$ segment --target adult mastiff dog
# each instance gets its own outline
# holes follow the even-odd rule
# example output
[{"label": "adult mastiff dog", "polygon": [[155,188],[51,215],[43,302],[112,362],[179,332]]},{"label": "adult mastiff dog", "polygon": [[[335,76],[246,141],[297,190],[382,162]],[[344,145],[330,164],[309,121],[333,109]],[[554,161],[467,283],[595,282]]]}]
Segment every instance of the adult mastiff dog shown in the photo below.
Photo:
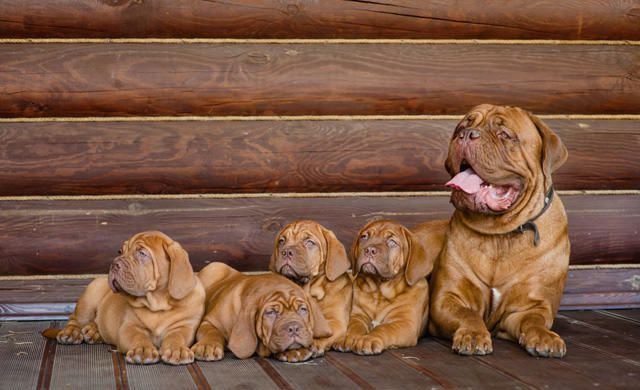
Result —
[{"label": "adult mastiff dog", "polygon": [[432,277],[432,297],[430,333],[453,340],[452,349],[462,355],[484,355],[492,352],[491,334],[503,339],[516,340],[533,356],[562,357],[566,352],[565,344],[558,334],[550,330],[559,305],[568,268],[570,250],[566,214],[561,200],[554,194],[551,175],[567,160],[567,151],[560,138],[537,117],[517,107],[485,105],[474,107],[457,126],[450,143],[446,168],[453,178],[446,184],[453,189],[451,200],[455,208],[437,267]]}]

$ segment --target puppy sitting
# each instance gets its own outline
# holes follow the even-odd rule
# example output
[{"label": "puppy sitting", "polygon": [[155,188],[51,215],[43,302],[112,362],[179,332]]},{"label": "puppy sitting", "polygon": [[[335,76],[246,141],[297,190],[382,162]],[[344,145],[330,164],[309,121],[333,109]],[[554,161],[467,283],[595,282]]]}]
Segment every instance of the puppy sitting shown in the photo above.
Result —
[{"label": "puppy sitting", "polygon": [[326,350],[330,349],[334,341],[346,333],[352,301],[352,282],[348,272],[350,264],[344,247],[332,232],[316,222],[307,220],[293,222],[284,227],[276,237],[274,249],[269,266],[272,272],[279,273],[300,284],[309,295],[317,301],[324,316],[330,325],[332,336],[315,340],[312,348],[314,356],[322,356]]},{"label": "puppy sitting", "polygon": [[[363,355],[380,354],[384,349],[412,346],[416,345],[426,326],[428,317],[428,285],[426,277],[432,270],[434,261],[442,245],[443,232],[446,227],[446,220],[425,224],[412,232],[396,222],[388,221],[373,221],[362,227],[354,243],[352,254],[352,272],[356,275],[353,288],[353,304],[346,337],[334,343],[334,349],[341,351],[351,351]],[[426,246],[435,248],[428,257],[426,250]],[[440,229],[438,234],[430,233]]]},{"label": "puppy sitting", "polygon": [[331,331],[317,304],[307,296],[301,287],[281,276],[273,274],[245,275],[222,263],[212,263],[202,269],[198,275],[205,287],[207,298],[206,313],[197,332],[197,342],[192,348],[196,359],[209,361],[223,359],[225,344],[237,358],[243,359],[252,356],[255,352],[263,358],[274,354],[277,359],[292,362],[304,361],[312,357],[311,347],[314,338],[327,337],[331,336]]},{"label": "puppy sitting", "polygon": [[204,312],[205,290],[194,274],[186,251],[175,241],[159,231],[147,231],[135,235],[123,244],[120,255],[113,260],[108,277],[98,277],[90,283],[80,298],[66,326],[60,331],[55,330],[47,332],[44,336],[51,337],[55,332],[59,343],[64,344],[97,343],[104,342],[115,345],[119,351],[124,352],[128,363],[151,364],[159,360],[171,364],[185,364],[193,362],[195,356],[189,348],[193,341],[196,329]]}]

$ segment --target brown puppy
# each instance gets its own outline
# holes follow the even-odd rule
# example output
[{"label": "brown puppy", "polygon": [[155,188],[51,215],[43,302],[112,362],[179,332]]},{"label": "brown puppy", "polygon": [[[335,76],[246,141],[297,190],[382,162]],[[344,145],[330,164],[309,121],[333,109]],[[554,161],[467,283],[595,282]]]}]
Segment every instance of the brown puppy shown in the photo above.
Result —
[{"label": "brown puppy", "polygon": [[439,264],[432,276],[432,300],[430,332],[453,340],[452,350],[464,355],[492,353],[491,333],[500,338],[516,340],[533,356],[562,357],[566,352],[565,342],[550,329],[559,305],[568,268],[570,246],[567,231],[567,217],[561,200],[553,194],[551,174],[566,161],[567,151],[560,139],[537,117],[519,108],[481,105],[471,110],[458,125],[451,140],[446,167],[453,178],[447,185],[454,188],[450,199],[456,208],[452,217]]},{"label": "brown puppy", "polygon": [[[428,316],[428,285],[426,277],[431,271],[440,248],[443,234],[430,234],[434,230],[443,230],[445,225],[442,221],[423,225],[412,232],[394,221],[372,221],[363,227],[355,240],[352,252],[352,272],[356,275],[353,288],[353,302],[347,335],[334,343],[334,349],[341,351],[351,351],[362,355],[378,354],[387,349],[392,348],[414,346],[426,327]],[[436,248],[433,255],[426,255],[432,246]]]},{"label": "brown puppy", "polygon": [[97,343],[104,342],[115,345],[119,351],[126,353],[126,361],[130,363],[151,364],[159,360],[171,364],[185,364],[193,362],[194,356],[189,347],[193,341],[196,329],[204,312],[205,290],[194,274],[186,251],[175,241],[159,231],[147,231],[135,235],[123,244],[120,255],[113,260],[108,277],[98,277],[90,283],[80,298],[66,326],[57,335],[58,342],[62,344]]},{"label": "brown puppy", "polygon": [[300,284],[309,295],[317,301],[324,316],[331,326],[332,336],[315,340],[312,349],[314,357],[323,355],[326,350],[330,349],[334,341],[346,333],[352,301],[352,282],[348,272],[350,263],[343,245],[332,232],[316,222],[307,220],[292,222],[286,226],[277,234],[269,268],[272,272],[279,273]]},{"label": "brown puppy", "polygon": [[206,313],[197,332],[197,342],[192,348],[197,360],[222,360],[225,344],[237,358],[250,358],[256,351],[259,356],[266,357],[273,354],[280,360],[294,362],[302,361],[311,358],[311,348],[314,337],[329,337],[331,331],[317,304],[305,294],[301,287],[277,274],[245,275],[222,263],[212,263],[202,269],[198,275],[205,287],[207,295]]}]

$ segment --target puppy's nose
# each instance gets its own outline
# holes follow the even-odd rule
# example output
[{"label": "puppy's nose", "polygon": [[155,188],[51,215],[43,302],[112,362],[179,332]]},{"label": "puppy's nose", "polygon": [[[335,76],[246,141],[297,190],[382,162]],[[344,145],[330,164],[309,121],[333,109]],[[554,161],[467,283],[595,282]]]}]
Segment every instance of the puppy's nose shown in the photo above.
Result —
[{"label": "puppy's nose", "polygon": [[285,325],[286,330],[288,335],[291,336],[295,336],[299,335],[299,333],[302,327],[300,323],[295,321],[291,321]]},{"label": "puppy's nose", "polygon": [[283,248],[281,252],[281,255],[286,258],[291,258],[293,257],[295,252],[294,252],[293,248],[289,247],[285,247],[287,248]]},{"label": "puppy's nose", "polygon": [[466,128],[462,130],[461,130],[458,136],[459,139],[466,142],[475,140],[479,138],[481,134],[479,130],[474,128]]},{"label": "puppy's nose", "polygon": [[373,256],[377,254],[378,252],[377,248],[372,246],[368,246],[370,247],[365,248],[364,253],[365,251],[365,255],[369,256]]}]

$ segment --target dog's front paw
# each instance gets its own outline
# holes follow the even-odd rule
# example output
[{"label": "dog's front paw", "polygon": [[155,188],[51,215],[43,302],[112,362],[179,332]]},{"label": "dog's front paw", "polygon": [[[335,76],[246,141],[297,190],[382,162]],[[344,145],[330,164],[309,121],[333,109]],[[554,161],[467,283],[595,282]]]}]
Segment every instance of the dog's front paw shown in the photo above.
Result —
[{"label": "dog's front paw", "polygon": [[325,339],[314,339],[313,343],[311,347],[312,355],[313,358],[321,357],[324,356],[325,352],[331,348],[331,343],[328,338],[323,338]]},{"label": "dog's front paw", "polygon": [[274,354],[274,357],[278,360],[291,363],[303,362],[311,358],[313,353],[312,354],[312,350],[305,348],[301,348],[297,349],[289,350]]},{"label": "dog's front paw", "polygon": [[553,357],[560,358],[566,355],[566,344],[558,334],[543,327],[535,327],[530,329],[525,333],[520,334],[519,344],[525,348],[530,355],[538,357]]},{"label": "dog's front paw", "polygon": [[466,328],[460,328],[455,333],[453,339],[452,350],[461,355],[484,355],[491,354],[493,351],[491,336],[489,332],[485,329],[479,330],[473,330]]},{"label": "dog's front paw", "polygon": [[160,350],[161,360],[165,363],[173,365],[177,365],[193,363],[194,359],[194,353],[191,349],[184,346],[178,346],[174,347],[170,346]]},{"label": "dog's front paw", "polygon": [[357,336],[346,334],[346,335],[335,340],[332,346],[332,349],[341,352],[351,352],[353,346],[357,338]]},{"label": "dog's front paw", "polygon": [[362,336],[355,341],[352,347],[352,352],[361,355],[375,355],[379,354],[383,352],[385,348],[383,340],[378,337],[366,335]]},{"label": "dog's front paw", "polygon": [[148,344],[141,345],[135,346],[128,351],[127,352],[125,358],[126,362],[132,364],[151,364],[159,362],[159,353],[157,349],[154,345]]},{"label": "dog's front paw", "polygon": [[71,325],[67,324],[57,335],[56,338],[58,343],[63,344],[81,344],[84,340],[81,328],[75,325]]},{"label": "dog's front paw", "polygon": [[92,322],[84,326],[81,331],[84,342],[89,344],[93,344],[102,343],[102,339],[96,324]]},{"label": "dog's front paw", "polygon": [[209,361],[214,361],[221,360],[224,356],[224,346],[219,344],[214,344],[198,342],[192,346],[191,350],[194,354],[196,360]]}]

